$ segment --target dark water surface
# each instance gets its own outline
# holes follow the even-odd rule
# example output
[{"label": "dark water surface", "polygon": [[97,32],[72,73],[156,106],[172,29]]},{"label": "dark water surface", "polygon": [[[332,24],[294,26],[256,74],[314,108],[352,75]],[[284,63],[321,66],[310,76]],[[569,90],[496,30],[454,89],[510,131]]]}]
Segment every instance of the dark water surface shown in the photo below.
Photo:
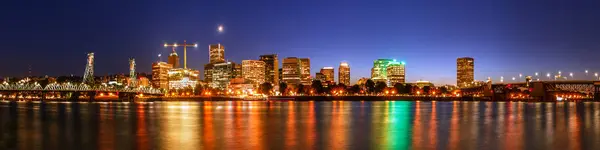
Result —
[{"label": "dark water surface", "polygon": [[165,102],[143,103],[29,103],[0,102],[0,149],[202,149],[385,149],[483,149],[487,150],[502,149],[512,150],[525,149],[600,149],[600,103],[587,102],[579,103],[535,103],[513,102],[412,102],[408,101],[354,102],[249,102],[232,101],[228,102]]}]

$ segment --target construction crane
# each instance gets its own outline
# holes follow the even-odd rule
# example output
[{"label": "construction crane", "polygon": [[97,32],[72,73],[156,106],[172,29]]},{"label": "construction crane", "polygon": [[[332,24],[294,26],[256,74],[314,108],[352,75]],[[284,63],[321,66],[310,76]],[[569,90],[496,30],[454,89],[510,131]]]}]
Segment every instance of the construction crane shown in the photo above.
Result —
[{"label": "construction crane", "polygon": [[190,47],[196,47],[197,49],[198,45],[196,44],[187,44],[185,39],[183,42],[183,44],[173,43],[175,44],[169,44],[165,43],[164,46],[165,47],[174,47],[174,48],[179,46],[183,46],[184,50],[184,69],[187,69],[187,52],[186,48],[189,46]]}]

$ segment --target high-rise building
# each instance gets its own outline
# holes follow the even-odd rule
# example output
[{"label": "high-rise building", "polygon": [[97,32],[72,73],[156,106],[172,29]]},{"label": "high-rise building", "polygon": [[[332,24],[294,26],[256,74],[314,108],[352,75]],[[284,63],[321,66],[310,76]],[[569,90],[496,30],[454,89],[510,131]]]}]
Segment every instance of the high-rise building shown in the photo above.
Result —
[{"label": "high-rise building", "polygon": [[204,80],[207,84],[211,85],[210,84],[212,81],[212,76],[214,65],[215,64],[209,63],[204,65]]},{"label": "high-rise building", "polygon": [[279,68],[278,55],[276,54],[271,54],[269,55],[261,55],[260,58],[261,61],[265,62],[265,82],[268,82],[277,85],[279,82],[279,77],[280,79],[279,72]]},{"label": "high-rise building", "polygon": [[[388,65],[393,64],[399,64],[403,65],[406,64],[402,61],[403,62],[398,62],[394,59],[378,59],[374,61],[372,70],[371,75],[371,80],[375,82],[384,82],[388,84],[390,84],[389,80],[388,79],[388,70],[387,72]],[[397,79],[396,77],[395,80]]]},{"label": "high-rise building", "polygon": [[233,71],[232,78],[240,78],[244,77],[241,75],[243,74],[242,69],[242,64],[237,64],[233,62],[231,62],[233,65],[234,66]]},{"label": "high-rise building", "polygon": [[213,64],[217,63],[221,63],[225,62],[224,52],[225,50],[224,46],[220,44],[213,44],[209,45],[209,63],[213,63]]},{"label": "high-rise building", "polygon": [[168,89],[168,72],[171,68],[172,70],[172,65],[165,62],[156,62],[152,64],[152,83],[154,88],[159,88]]},{"label": "high-rise building", "polygon": [[474,59],[469,57],[463,57],[457,59],[457,86],[460,87],[466,87],[470,85],[474,80]]},{"label": "high-rise building", "polygon": [[405,63],[403,62],[395,62],[395,61],[389,63],[386,68],[386,72],[388,83],[387,81],[388,86],[392,86],[397,83],[405,83]]},{"label": "high-rise building", "polygon": [[325,81],[328,82],[334,82],[334,68],[332,67],[323,67],[320,71],[320,73],[324,75],[325,77]]},{"label": "high-rise building", "polygon": [[350,68],[347,62],[341,62],[339,67],[338,70],[338,81],[341,85],[342,84],[349,86],[350,84]]},{"label": "high-rise building", "polygon": [[283,76],[282,73],[283,73],[282,68],[279,68],[278,70],[279,76],[278,74],[279,78],[280,79],[282,79],[280,80],[279,81],[277,84],[274,85],[278,86],[280,82],[281,84],[282,81]]},{"label": "high-rise building", "polygon": [[289,57],[284,59],[283,58],[282,69],[282,82],[284,82],[289,85],[296,85],[301,83],[301,63],[299,58],[293,57]]},{"label": "high-rise building", "polygon": [[225,90],[229,84],[230,80],[233,79],[233,69],[235,65],[234,63],[230,62],[225,62],[223,63],[218,63],[214,64],[214,66],[212,74],[212,80],[211,87],[217,89],[221,90]]},{"label": "high-rise building", "polygon": [[323,73],[319,72],[318,71],[315,75],[315,80],[317,80],[323,83],[326,81],[326,77]]},{"label": "high-rise building", "polygon": [[179,68],[180,66],[179,57],[175,50],[175,47],[173,47],[173,51],[170,54],[168,58],[168,64],[171,64],[173,68]]},{"label": "high-rise building", "polygon": [[261,84],[266,81],[265,80],[265,62],[258,60],[242,60],[242,76],[244,80],[249,81],[255,85],[257,85]]},{"label": "high-rise building", "polygon": [[304,85],[311,85],[312,81],[310,74],[311,74],[310,69],[310,59],[308,58],[300,58],[300,64],[301,75],[300,73],[301,83]]}]

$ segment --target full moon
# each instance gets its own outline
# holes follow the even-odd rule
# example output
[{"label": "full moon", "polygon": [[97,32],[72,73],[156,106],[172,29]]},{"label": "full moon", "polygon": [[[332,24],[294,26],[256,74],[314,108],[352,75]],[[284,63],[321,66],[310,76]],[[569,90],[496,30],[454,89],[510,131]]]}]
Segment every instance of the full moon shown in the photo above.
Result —
[{"label": "full moon", "polygon": [[224,28],[223,25],[219,25],[218,28],[218,32],[223,32]]}]

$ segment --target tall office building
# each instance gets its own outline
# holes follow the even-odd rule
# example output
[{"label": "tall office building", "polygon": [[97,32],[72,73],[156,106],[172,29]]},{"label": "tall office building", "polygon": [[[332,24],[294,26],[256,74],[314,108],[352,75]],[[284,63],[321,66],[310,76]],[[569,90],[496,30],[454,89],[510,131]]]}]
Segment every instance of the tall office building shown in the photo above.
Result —
[{"label": "tall office building", "polygon": [[397,83],[405,83],[405,63],[401,62],[391,62],[387,65],[386,69],[386,73],[388,82],[387,81],[388,86],[392,86]]},{"label": "tall office building", "polygon": [[269,55],[261,55],[260,58],[261,61],[265,62],[265,82],[268,82],[277,85],[279,82],[279,77],[280,79],[279,72],[279,68],[278,55],[276,54],[271,54]]},{"label": "tall office building", "polygon": [[315,80],[317,80],[323,83],[326,81],[326,77],[323,73],[319,72],[318,72],[316,73],[315,74]]},{"label": "tall office building", "polygon": [[341,85],[342,84],[349,86],[350,84],[350,68],[347,62],[341,62],[339,67],[338,70],[338,81]]},{"label": "tall office building", "polygon": [[233,71],[232,78],[240,78],[244,77],[241,75],[243,74],[242,69],[242,64],[238,64],[234,62],[230,62],[233,64]]},{"label": "tall office building", "polygon": [[168,78],[168,72],[171,68],[172,70],[172,65],[165,62],[156,62],[152,64],[152,84],[154,88],[157,88],[168,89],[168,83],[169,85]]},{"label": "tall office building", "polygon": [[474,59],[469,57],[463,57],[457,59],[457,86],[460,87],[465,87],[470,85],[474,80]]},{"label": "tall office building", "polygon": [[208,85],[212,85],[210,84],[212,81],[212,76],[214,65],[215,64],[209,63],[204,65],[204,80]]},{"label": "tall office building", "polygon": [[310,85],[312,84],[312,80],[310,74],[311,74],[310,69],[310,59],[308,58],[300,58],[300,67],[301,73],[300,77],[301,79],[301,83],[304,85]]},{"label": "tall office building", "polygon": [[279,85],[280,82],[281,84],[283,76],[282,73],[283,73],[282,68],[279,68],[278,70],[279,74],[280,75],[278,75],[280,80],[279,81],[276,85],[275,83],[276,86]]},{"label": "tall office building", "polygon": [[172,68],[177,68],[181,67],[178,65],[180,65],[179,61],[179,57],[175,50],[175,47],[173,47],[173,49],[172,54],[171,52],[168,58],[168,59],[167,63],[172,65]]},{"label": "tall office building", "polygon": [[293,57],[289,57],[284,59],[283,58],[282,69],[282,82],[284,82],[289,85],[296,85],[301,83],[301,63],[299,58]]},{"label": "tall office building", "polygon": [[225,50],[224,46],[220,44],[213,44],[209,45],[209,63],[213,63],[213,64],[217,63],[221,63],[225,62],[224,52]]},{"label": "tall office building", "polygon": [[324,75],[325,77],[325,81],[328,82],[334,82],[334,68],[332,67],[323,67],[320,71],[320,73]]},{"label": "tall office building", "polygon": [[218,63],[214,64],[214,67],[212,73],[212,80],[211,87],[217,89],[221,90],[225,90],[229,84],[230,80],[233,79],[233,69],[235,65],[234,63],[230,62],[225,62],[223,63]]},{"label": "tall office building", "polygon": [[[384,82],[388,84],[389,86],[390,82],[388,78],[388,73],[387,68],[388,70],[388,65],[392,65],[391,64],[404,66],[406,64],[403,61],[399,62],[394,59],[378,59],[374,61],[374,62],[371,74],[371,79],[375,82]],[[399,80],[400,76],[394,76],[394,82],[397,82]]]},{"label": "tall office building", "polygon": [[242,60],[242,76],[244,80],[249,81],[255,85],[257,85],[261,84],[265,82],[265,62],[258,60]]}]

